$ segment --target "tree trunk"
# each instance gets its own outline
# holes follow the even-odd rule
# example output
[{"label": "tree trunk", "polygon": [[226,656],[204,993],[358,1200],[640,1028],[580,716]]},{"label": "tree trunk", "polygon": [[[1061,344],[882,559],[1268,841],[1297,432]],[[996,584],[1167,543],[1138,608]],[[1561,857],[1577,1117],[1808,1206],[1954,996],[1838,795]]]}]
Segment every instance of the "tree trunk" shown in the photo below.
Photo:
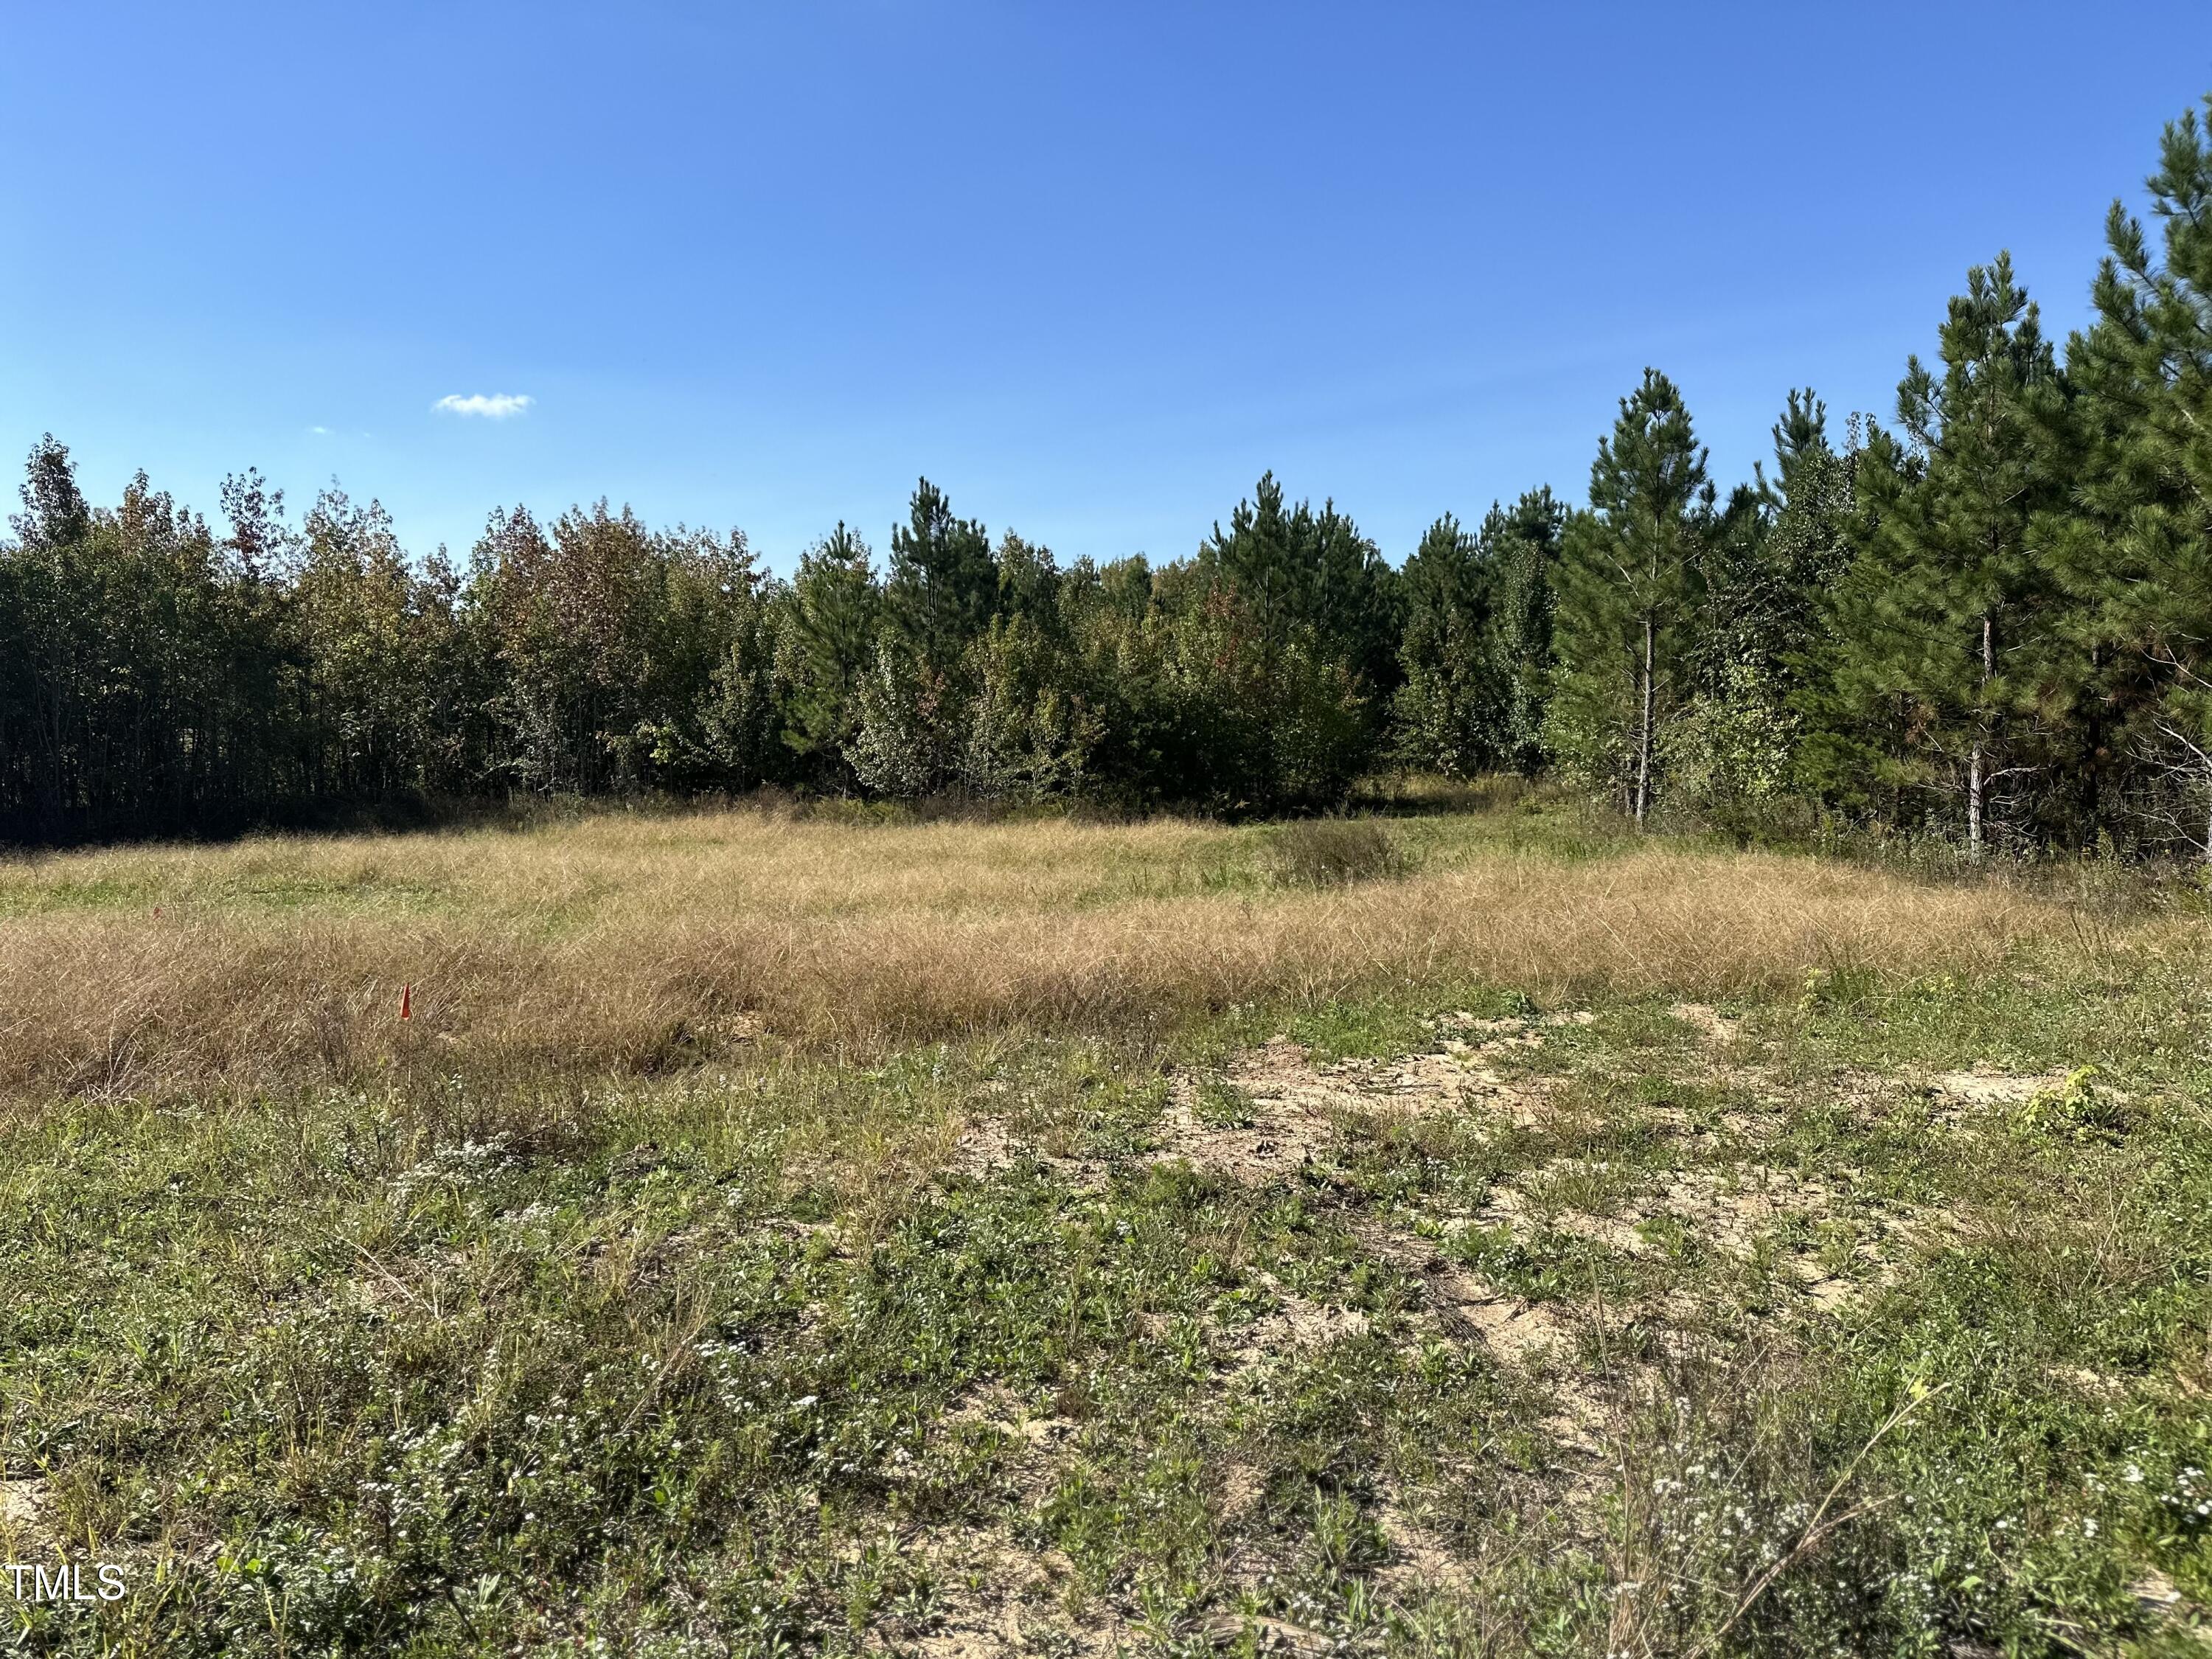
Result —
[{"label": "tree trunk", "polygon": [[2101,645],[2092,647],[2087,763],[2085,769],[2085,811],[2087,848],[2094,849],[2101,845],[2103,798],[2101,775],[2105,758],[2105,737],[2102,699],[2100,694],[2101,684]]},{"label": "tree trunk", "polygon": [[1978,859],[1982,855],[1984,839],[1984,748],[1978,736],[1971,749],[1967,799],[1968,848],[1970,859]]},{"label": "tree trunk", "polygon": [[[1984,843],[1985,781],[1984,730],[1978,730],[1971,750],[1968,789],[1968,847],[1970,858],[1978,860],[1982,856]],[[1993,677],[1993,617],[1986,611],[1982,620],[1982,662],[1981,684],[1983,708],[1976,713],[1978,724],[1986,720],[1987,688]]]},{"label": "tree trunk", "polygon": [[1654,709],[1655,630],[1652,617],[1647,613],[1644,620],[1644,647],[1642,676],[1642,710],[1633,817],[1639,830],[1644,827],[1650,799],[1650,775],[1653,735]]}]

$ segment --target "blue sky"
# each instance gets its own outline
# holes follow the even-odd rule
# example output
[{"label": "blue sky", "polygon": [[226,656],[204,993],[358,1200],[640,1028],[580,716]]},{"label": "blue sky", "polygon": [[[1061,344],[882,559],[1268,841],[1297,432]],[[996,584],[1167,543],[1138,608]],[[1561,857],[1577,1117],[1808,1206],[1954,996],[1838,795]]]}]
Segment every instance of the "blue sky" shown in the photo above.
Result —
[{"label": "blue sky", "polygon": [[[112,500],[132,470],[210,509],[222,474],[257,465],[299,505],[330,478],[387,504],[410,547],[467,546],[495,503],[627,500],[651,520],[742,526],[775,568],[842,517],[882,548],[917,474],[940,483],[959,510],[1074,554],[1181,556],[1271,466],[1294,494],[1332,495],[1398,559],[1430,520],[1546,482],[1579,500],[1595,441],[1646,362],[1680,381],[1723,480],[1747,474],[1790,385],[1887,416],[1906,352],[1925,352],[1966,266],[2007,247],[2057,331],[2081,321],[2109,200],[2138,200],[2161,125],[2212,88],[2212,12],[2198,3],[1770,6],[799,3],[755,8],[532,5],[37,6],[7,0],[0,63],[0,450],[18,457],[47,428],[71,445],[94,495]],[[531,400],[506,418],[433,405],[499,396]]]}]

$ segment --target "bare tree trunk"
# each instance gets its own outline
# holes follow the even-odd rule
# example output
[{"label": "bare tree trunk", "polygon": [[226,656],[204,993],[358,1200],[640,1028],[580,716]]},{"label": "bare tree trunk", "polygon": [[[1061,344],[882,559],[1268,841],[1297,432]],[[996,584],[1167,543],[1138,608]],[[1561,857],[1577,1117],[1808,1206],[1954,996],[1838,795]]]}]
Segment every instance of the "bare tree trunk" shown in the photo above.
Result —
[{"label": "bare tree trunk", "polygon": [[1644,827],[1650,798],[1650,775],[1653,735],[1654,711],[1655,631],[1652,617],[1647,613],[1644,620],[1644,649],[1642,678],[1642,713],[1634,809],[1634,819],[1639,830]]},{"label": "bare tree trunk", "polygon": [[1969,857],[1977,860],[1982,855],[1984,839],[1984,747],[1978,737],[1971,750],[1967,805]]},{"label": "bare tree trunk", "polygon": [[[1970,858],[1978,860],[1983,854],[1984,837],[1984,749],[1983,732],[1978,728],[1971,751],[1968,790],[1968,847]],[[1987,688],[1993,677],[1993,618],[1986,612],[1983,619],[1981,683],[1985,707]],[[1985,717],[1978,712],[1978,723]]]},{"label": "bare tree trunk", "polygon": [[2102,700],[2097,690],[2101,680],[2101,644],[2091,647],[2091,680],[2085,786],[2085,806],[2087,823],[2087,845],[2094,849],[2101,845],[2103,800],[2102,777],[2105,758],[2105,735]]}]

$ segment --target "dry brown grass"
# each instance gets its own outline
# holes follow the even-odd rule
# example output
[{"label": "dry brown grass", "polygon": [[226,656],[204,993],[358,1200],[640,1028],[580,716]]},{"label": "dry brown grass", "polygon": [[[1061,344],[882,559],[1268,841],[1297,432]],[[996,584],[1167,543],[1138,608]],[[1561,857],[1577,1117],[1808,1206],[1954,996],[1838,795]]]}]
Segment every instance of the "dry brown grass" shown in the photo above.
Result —
[{"label": "dry brown grass", "polygon": [[[1190,823],[851,825],[735,811],[662,819],[596,818],[544,831],[258,841],[226,848],[137,849],[49,856],[0,864],[0,1091],[20,1097],[352,1079],[390,1064],[442,1068],[667,1067],[755,1031],[856,1050],[1013,1026],[1141,1032],[1232,1003],[1277,997],[1310,1001],[1471,976],[1559,999],[1596,988],[1715,998],[1789,984],[1839,960],[1923,969],[1987,965],[2017,939],[2061,926],[2057,907],[2014,890],[1917,885],[1875,870],[1771,855],[1652,847],[1583,861],[1508,849],[1433,823],[1421,875],[1317,891],[1276,890],[1258,878],[1259,833]],[[396,1019],[401,984],[415,987],[414,1020]]]}]

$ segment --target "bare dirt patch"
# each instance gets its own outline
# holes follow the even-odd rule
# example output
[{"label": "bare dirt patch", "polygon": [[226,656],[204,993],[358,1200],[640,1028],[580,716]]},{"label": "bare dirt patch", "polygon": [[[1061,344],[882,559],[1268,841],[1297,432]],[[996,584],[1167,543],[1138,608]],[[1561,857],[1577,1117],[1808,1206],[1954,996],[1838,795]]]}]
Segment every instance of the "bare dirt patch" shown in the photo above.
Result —
[{"label": "bare dirt patch", "polygon": [[945,1411],[943,1421],[954,1425],[971,1424],[995,1430],[1012,1439],[1032,1446],[1051,1446],[1073,1433],[1078,1426],[1073,1419],[1054,1414],[1033,1414],[1012,1391],[994,1385],[979,1390]]},{"label": "bare dirt patch", "polygon": [[1926,1090],[1947,1100],[1971,1106],[2023,1105],[2043,1091],[2063,1087],[2066,1080],[2064,1073],[2037,1075],[2010,1073],[1986,1062],[1978,1062],[1970,1069],[1936,1073],[1918,1079]]},{"label": "bare dirt patch", "polygon": [[1074,1577],[1073,1564],[1058,1552],[1024,1548],[1003,1526],[982,1529],[949,1530],[932,1537],[924,1548],[940,1588],[926,1633],[909,1650],[938,1659],[969,1659],[1040,1651],[1074,1655],[1105,1655],[1122,1650],[1129,1634],[1111,1601],[1094,1603],[1079,1621],[1065,1617],[1068,1586]]},{"label": "bare dirt patch", "polygon": [[[1261,1184],[1323,1159],[1336,1139],[1336,1117],[1348,1112],[1485,1114],[1503,1123],[1541,1110],[1547,1079],[1505,1079],[1480,1062],[1506,1045],[1528,1046],[1542,1040],[1526,1020],[1490,1022],[1483,1047],[1466,1045],[1382,1061],[1350,1060],[1316,1068],[1299,1046],[1280,1039],[1237,1057],[1228,1070],[1231,1084],[1250,1098],[1250,1123],[1231,1127],[1208,1126],[1198,1118],[1194,1089],[1180,1086],[1168,1114],[1159,1159],[1179,1158],[1247,1184]],[[1576,1334],[1562,1312],[1508,1293],[1450,1257],[1439,1244],[1346,1207],[1337,1217],[1370,1255],[1396,1268],[1420,1286],[1421,1306],[1450,1340],[1485,1350],[1510,1365],[1526,1366],[1571,1358]],[[1333,1340],[1364,1327],[1360,1315],[1304,1304],[1269,1316],[1255,1326],[1240,1358]],[[1598,1393],[1565,1364],[1557,1376],[1559,1409],[1551,1425],[1565,1446],[1594,1449],[1607,1413]]]},{"label": "bare dirt patch", "polygon": [[[1283,1038],[1238,1056],[1230,1067],[1230,1080],[1261,1104],[1326,1124],[1337,1112],[1395,1113],[1419,1116],[1450,1112],[1522,1124],[1540,1115],[1550,1092],[1551,1079],[1516,1074],[1499,1066],[1516,1052],[1539,1048],[1546,1040],[1539,1023],[1519,1018],[1485,1019],[1458,1013],[1434,1022],[1438,1042],[1429,1049],[1386,1060],[1350,1059],[1316,1066],[1301,1047]],[[1594,1015],[1553,1016],[1543,1024],[1589,1023]]]},{"label": "bare dirt patch", "polygon": [[963,1127],[948,1166],[955,1173],[981,1178],[1012,1166],[1022,1152],[1002,1118],[972,1115]]},{"label": "bare dirt patch", "polygon": [[1238,1333],[1242,1339],[1232,1357],[1239,1370],[1258,1364],[1271,1355],[1316,1350],[1364,1334],[1369,1327],[1368,1316],[1355,1309],[1337,1308],[1316,1302],[1284,1289],[1268,1275],[1261,1275],[1261,1282],[1274,1296],[1277,1306]]},{"label": "bare dirt patch", "polygon": [[39,1540],[44,1534],[44,1518],[50,1498],[46,1481],[40,1478],[31,1477],[0,1480],[0,1544],[19,1544]]},{"label": "bare dirt patch", "polygon": [[[1544,1479],[1571,1516],[1594,1517],[1632,1413],[1658,1384],[1659,1360],[1607,1347],[1608,1328],[1630,1310],[1568,1296],[1523,1295],[1490,1278],[1455,1239],[1467,1228],[1505,1229],[1516,1245],[1556,1252],[1562,1231],[1653,1266],[1687,1262],[1674,1291],[1644,1291],[1635,1317],[1658,1321],[1657,1352],[1680,1356],[1706,1340],[1712,1310],[1708,1262],[1757,1270],[1791,1293],[1771,1317],[1833,1316],[1896,1274],[1899,1249],[1929,1216],[1854,1193],[1855,1169],[1796,1169],[1782,1152],[1795,1088],[1760,1060],[1738,1021],[1706,1005],[1680,1003],[1668,1012],[1703,1039],[1696,1057],[1679,1057],[1700,1090],[1723,1091],[1701,1110],[1658,1097],[1626,1109],[1674,1144],[1674,1155],[1607,1165],[1603,1154],[1511,1159],[1471,1213],[1437,1213],[1422,1224],[1369,1209],[1340,1164],[1350,1133],[1389,1121],[1449,1120],[1483,1146],[1603,1144],[1577,1115],[1607,1110],[1600,1097],[1585,1102],[1569,1075],[1528,1063],[1565,1028],[1595,1023],[1588,1012],[1494,1018],[1449,1014],[1432,1022],[1430,1045],[1404,1055],[1322,1061],[1283,1036],[1234,1055],[1215,1077],[1177,1076],[1140,1163],[1181,1162],[1249,1189],[1293,1183],[1368,1259],[1410,1281],[1416,1323],[1456,1346],[1488,1356],[1536,1405],[1533,1423],[1551,1448]],[[1067,1580],[1047,1558],[1023,1552],[1010,1537],[975,1541],[998,1563],[967,1565],[959,1611],[923,1643],[933,1654],[977,1654],[1048,1639],[1067,1613]],[[1216,1343],[1224,1381],[1365,1336],[1376,1327],[1368,1313],[1299,1295],[1262,1275],[1268,1310]],[[1468,1567],[1423,1520],[1414,1495],[1388,1497],[1376,1514],[1389,1551],[1377,1581],[1395,1595],[1464,1583]],[[1853,1075],[1841,1081],[1846,1096],[1871,1110],[1903,1095],[1938,1094],[1960,1107],[2027,1100],[2051,1082],[1981,1067],[1931,1077]],[[1000,1121],[977,1116],[961,1138],[957,1165],[976,1174],[1031,1159],[1087,1188],[1106,1179],[1105,1161],[1044,1158]],[[1025,1483],[1057,1462],[1076,1425],[1033,1418],[1010,1400],[976,1403],[971,1414],[1014,1438]],[[1224,1486],[1224,1516],[1233,1519],[1259,1500],[1260,1476],[1246,1470]],[[1086,1644],[1108,1645],[1096,1610],[1085,1620]],[[1285,1627],[1261,1638],[1294,1644],[1305,1638]],[[1240,1583],[1250,1577],[1241,1559],[1220,1568]]]},{"label": "bare dirt patch", "polygon": [[[1889,1283],[1895,1272],[1889,1245],[1936,1218],[1889,1204],[1870,1217],[1853,1198],[1847,1181],[1770,1163],[1756,1149],[1778,1125],[1786,1102],[1762,1066],[1732,1056],[1714,1073],[1719,1080],[1747,1091],[1760,1104],[1723,1114],[1721,1127],[1747,1143],[1743,1158],[1691,1164],[1648,1185],[1631,1181],[1617,1207],[1563,1206],[1545,1188],[1608,1177],[1604,1165],[1557,1158],[1499,1181],[1480,1211],[1445,1226],[1504,1226],[1522,1238],[1549,1227],[1634,1256],[1650,1256],[1680,1233],[1736,1262],[1748,1261],[1780,1231],[1826,1227],[1851,1235],[1818,1255],[1802,1253],[1788,1263],[1785,1277],[1814,1311],[1837,1313],[1868,1285]],[[1547,1028],[1591,1023],[1595,1016],[1577,1012],[1542,1019],[1447,1015],[1436,1022],[1433,1048],[1388,1060],[1352,1060],[1316,1066],[1299,1046],[1282,1038],[1236,1057],[1227,1076],[1251,1103],[1250,1121],[1235,1127],[1209,1127],[1193,1110],[1194,1095],[1179,1089],[1158,1156],[1182,1158],[1252,1185],[1328,1160],[1340,1121],[1349,1115],[1456,1115],[1498,1127],[1543,1127],[1558,1122],[1557,1079],[1520,1073],[1510,1057],[1545,1043]],[[1366,1250],[1419,1282],[1425,1308],[1450,1336],[1522,1365],[1575,1349],[1575,1313],[1504,1293],[1427,1240],[1347,1209],[1342,1218]],[[1937,1076],[1929,1085],[1955,1098],[2026,1101],[2053,1079],[2012,1076],[1987,1067]],[[1738,1046],[1741,1024],[1703,1004],[1676,1004],[1668,1012],[1721,1049]],[[1563,1413],[1587,1432],[1602,1416],[1595,1393],[1575,1398],[1571,1378],[1563,1382]],[[1664,1106],[1648,1109],[1657,1121],[1679,1133],[1692,1128],[1686,1113]]]},{"label": "bare dirt patch", "polygon": [[1435,1533],[1399,1493],[1392,1492],[1377,1510],[1376,1522],[1389,1552],[1389,1559],[1376,1571],[1377,1580],[1390,1594],[1401,1597],[1423,1591],[1440,1590],[1463,1593],[1472,1588],[1474,1577],[1465,1559]]},{"label": "bare dirt patch", "polygon": [[1716,1009],[1705,1004],[1679,1002],[1671,1006],[1668,1012],[1673,1018],[1696,1029],[1714,1042],[1723,1045],[1733,1044],[1739,1034],[1741,1021],[1722,1016]]}]

